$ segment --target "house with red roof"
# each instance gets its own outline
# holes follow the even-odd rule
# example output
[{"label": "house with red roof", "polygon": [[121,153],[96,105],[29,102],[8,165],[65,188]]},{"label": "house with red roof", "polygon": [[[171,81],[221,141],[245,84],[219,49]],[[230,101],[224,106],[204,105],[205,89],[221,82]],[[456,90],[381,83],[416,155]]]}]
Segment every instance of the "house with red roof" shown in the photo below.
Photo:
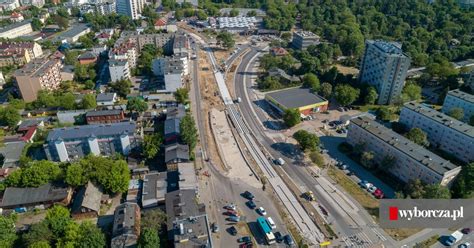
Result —
[{"label": "house with red roof", "polygon": [[271,54],[274,56],[284,56],[289,54],[287,50],[281,47],[275,47],[271,48]]},{"label": "house with red roof", "polygon": [[24,18],[22,14],[14,11],[14,13],[13,11],[10,17],[10,20],[13,22],[20,22],[24,21]]},{"label": "house with red roof", "polygon": [[167,21],[165,19],[161,18],[156,20],[154,25],[156,30],[166,30]]}]

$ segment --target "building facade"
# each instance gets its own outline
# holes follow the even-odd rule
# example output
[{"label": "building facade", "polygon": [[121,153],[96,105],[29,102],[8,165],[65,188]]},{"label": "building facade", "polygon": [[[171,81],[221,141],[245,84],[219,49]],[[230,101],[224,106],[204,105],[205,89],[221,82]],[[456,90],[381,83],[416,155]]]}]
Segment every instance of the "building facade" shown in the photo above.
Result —
[{"label": "building facade", "polygon": [[38,58],[43,55],[43,52],[41,47],[38,43],[34,42],[0,42],[0,53],[12,53],[14,54],[21,53],[24,51],[28,53],[28,58],[33,59]]},{"label": "building facade", "polygon": [[462,122],[442,113],[415,102],[409,102],[404,105],[401,112],[399,122],[410,128],[420,128],[427,134],[429,142],[436,148],[440,149],[453,155],[464,162],[474,161],[474,127]]},{"label": "building facade", "polygon": [[136,132],[136,124],[128,122],[123,122],[114,124],[98,125],[88,125],[65,128],[56,128],[49,132],[44,148],[48,160],[65,162],[81,158],[89,154],[107,156],[117,153],[127,156],[131,151],[140,145],[140,137]]},{"label": "building facade", "polygon": [[123,111],[121,110],[96,110],[94,111],[90,111],[86,113],[86,118],[87,124],[99,124],[116,123],[121,122],[125,120],[125,116]]},{"label": "building facade", "polygon": [[367,40],[366,43],[364,56],[363,56],[360,69],[359,78],[360,83],[366,83],[375,87],[379,96],[377,103],[380,104],[390,104],[398,100],[401,95],[407,73],[411,60],[402,50],[400,44],[396,43],[381,41]]},{"label": "building facade", "polygon": [[355,118],[351,119],[348,129],[347,142],[353,146],[362,146],[363,150],[373,152],[375,163],[384,163],[388,159],[392,160],[393,164],[387,168],[388,172],[395,176],[400,180],[406,183],[410,180],[420,179],[422,181],[429,184],[439,184],[443,186],[450,186],[454,178],[459,174],[461,167],[455,165],[418,145],[371,119],[365,116]]},{"label": "building facade", "polygon": [[309,31],[297,31],[293,33],[292,46],[297,49],[305,49],[309,47],[311,45],[318,45],[320,42],[320,37],[313,33]]},{"label": "building facade", "polygon": [[141,214],[140,207],[136,203],[126,202],[120,205],[115,209],[114,216],[114,220],[113,224],[111,246],[113,248],[136,247],[137,242],[140,235],[140,230]]},{"label": "building facade", "polygon": [[37,95],[39,90],[55,90],[59,88],[61,81],[61,71],[62,65],[60,60],[52,59],[53,60],[39,59],[35,59],[18,70],[14,74],[18,88],[19,88],[21,95],[25,102],[31,102],[37,99]]},{"label": "building facade", "polygon": [[30,33],[33,32],[30,19],[22,22],[14,23],[1,29],[0,30],[0,38],[11,39],[13,39]]},{"label": "building facade", "polygon": [[110,74],[111,82],[115,82],[124,79],[129,79],[131,74],[130,73],[130,69],[129,64],[127,60],[120,60],[113,59],[109,60],[109,70]]},{"label": "building facade", "polygon": [[143,0],[117,0],[116,3],[116,13],[118,14],[125,15],[130,17],[134,20],[139,19],[141,13],[144,7],[145,1]]},{"label": "building facade", "polygon": [[464,114],[463,121],[465,122],[469,122],[470,118],[474,115],[474,95],[464,92],[458,89],[450,91],[449,91],[445,99],[443,104],[442,111],[443,113],[447,114],[454,108],[459,108],[463,110]]}]

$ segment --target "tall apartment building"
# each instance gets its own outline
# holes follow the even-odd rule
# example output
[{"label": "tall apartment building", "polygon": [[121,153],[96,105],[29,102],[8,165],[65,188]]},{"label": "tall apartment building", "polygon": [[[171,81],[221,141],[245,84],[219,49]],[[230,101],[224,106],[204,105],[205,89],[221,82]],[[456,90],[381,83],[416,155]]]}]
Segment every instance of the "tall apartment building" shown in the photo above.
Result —
[{"label": "tall apartment building", "polygon": [[20,91],[21,95],[25,102],[31,102],[37,99],[38,91],[43,90],[55,90],[59,88],[61,81],[61,72],[62,64],[60,60],[52,59],[35,59],[21,68],[15,71],[14,76],[16,80],[17,85]]},{"label": "tall apartment building", "polygon": [[464,114],[463,120],[464,122],[468,122],[470,118],[470,117],[474,115],[474,95],[464,92],[458,89],[450,91],[449,91],[445,99],[443,104],[442,111],[443,113],[447,114],[454,108],[460,108],[463,110]]},{"label": "tall apartment building", "polygon": [[140,136],[136,134],[136,124],[128,122],[122,122],[120,123],[78,126],[65,128],[56,128],[49,132],[44,147],[48,160],[65,162],[81,158],[89,154],[108,156],[118,153],[124,155],[128,155],[132,150],[139,146],[140,141]]},{"label": "tall apartment building", "polygon": [[365,52],[361,64],[359,76],[359,81],[362,83],[367,83],[375,87],[379,96],[377,103],[380,104],[389,104],[394,102],[400,97],[411,60],[401,49],[401,44],[390,42],[382,41],[366,40]]},{"label": "tall apartment building", "polygon": [[0,29],[0,38],[11,39],[13,39],[27,34],[33,32],[33,30],[31,24],[31,20],[24,20],[26,21],[14,23],[5,27]]},{"label": "tall apartment building", "polygon": [[459,159],[466,162],[474,161],[474,127],[453,118],[435,110],[414,102],[409,102],[404,105],[401,112],[399,122],[404,124],[409,128],[420,128],[427,134],[430,144],[437,148],[449,153],[455,156]]},{"label": "tall apartment building", "polygon": [[320,42],[320,37],[313,33],[309,31],[297,31],[293,33],[292,46],[297,49],[305,49],[309,47],[311,45],[318,45]]},{"label": "tall apartment building", "polygon": [[111,81],[114,82],[124,79],[129,79],[131,75],[130,72],[130,68],[127,60],[120,60],[113,59],[109,60],[109,69]]},{"label": "tall apartment building", "polygon": [[43,55],[43,52],[41,47],[38,43],[34,42],[0,42],[0,54],[21,54],[24,52],[28,53],[27,57],[29,58],[27,62],[28,63],[30,59],[34,59],[39,57]]},{"label": "tall apartment building", "polygon": [[96,12],[100,14],[101,15],[108,15],[114,13],[116,13],[116,3],[114,0],[111,0],[107,1],[103,1],[105,2],[98,3],[95,5],[96,9]]},{"label": "tall apartment building", "polygon": [[402,181],[407,182],[411,180],[419,179],[428,184],[439,184],[448,187],[455,177],[460,173],[461,167],[455,165],[420,146],[369,118],[365,116],[361,116],[351,120],[348,129],[347,142],[353,146],[362,145],[365,151],[371,151],[374,155],[374,162],[381,163],[387,158],[395,159],[393,165],[388,167],[387,171]]},{"label": "tall apartment building", "polygon": [[117,14],[125,15],[130,17],[134,20],[139,19],[139,17],[144,7],[145,1],[143,0],[117,0],[116,3],[116,10]]}]

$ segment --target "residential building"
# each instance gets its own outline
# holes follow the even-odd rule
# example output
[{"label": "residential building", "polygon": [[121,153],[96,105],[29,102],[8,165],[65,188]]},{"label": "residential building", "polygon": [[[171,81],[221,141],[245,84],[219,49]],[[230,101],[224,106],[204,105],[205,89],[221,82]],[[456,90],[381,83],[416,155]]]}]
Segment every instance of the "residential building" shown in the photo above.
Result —
[{"label": "residential building", "polygon": [[121,110],[94,110],[86,113],[86,118],[87,124],[99,124],[116,123],[121,122],[125,120],[125,116],[123,111]]},{"label": "residential building", "polygon": [[31,60],[27,51],[23,50],[16,50],[14,51],[0,51],[0,67],[2,67],[12,65],[17,65],[21,66],[31,61]]},{"label": "residential building", "polygon": [[265,95],[265,100],[279,112],[282,114],[288,109],[298,109],[303,116],[309,115],[313,113],[323,112],[328,109],[328,101],[325,99],[313,93],[310,89],[297,87],[296,88],[292,88],[280,90],[269,92]]},{"label": "residential building", "polygon": [[80,188],[72,204],[71,211],[72,216],[76,219],[85,218],[96,218],[100,211],[101,202],[102,196],[102,192],[99,187],[90,181],[84,186]]},{"label": "residential building", "polygon": [[184,81],[185,76],[188,75],[188,67],[187,58],[185,57],[171,56],[173,57],[165,57],[153,60],[152,65],[152,70],[155,76],[163,80],[165,85],[165,90],[162,92],[176,92],[176,90],[183,87]]},{"label": "residential building", "polygon": [[129,64],[127,60],[123,60],[111,59],[109,61],[109,70],[111,81],[112,82],[120,81],[121,80],[125,79],[129,79],[131,75],[130,70]]},{"label": "residential building", "polygon": [[[386,167],[386,170],[394,176],[405,183],[411,180],[419,179],[428,184],[439,184],[443,186],[449,186],[455,177],[459,174],[461,167],[457,166],[409,140],[371,119],[366,116],[360,116],[350,120],[347,137],[347,142],[353,146],[357,146],[362,147],[364,151],[372,152],[374,156],[373,161],[377,164],[385,163],[382,166]],[[390,165],[387,165],[388,161],[392,161]]]},{"label": "residential building", "polygon": [[46,208],[54,204],[58,204],[66,206],[70,203],[72,196],[73,192],[72,188],[68,187],[60,187],[54,186],[48,183],[40,186],[36,188],[20,188],[10,187],[6,188],[4,192],[3,197],[0,202],[0,208],[7,209],[13,209],[21,207],[25,207],[29,209],[37,206],[42,205]]},{"label": "residential building", "polygon": [[100,14],[101,15],[109,15],[113,13],[116,13],[116,8],[117,8],[115,0],[107,0],[109,1],[99,3],[95,5],[96,9],[96,12]]},{"label": "residential building", "polygon": [[12,24],[0,29],[0,38],[11,39],[13,39],[30,33],[34,31],[33,30],[31,24],[31,20],[25,20],[25,21]]},{"label": "residential building", "polygon": [[110,59],[121,60],[127,60],[130,68],[132,68],[136,67],[139,52],[138,52],[136,40],[132,39],[127,39],[123,40],[119,39],[120,40],[117,40],[114,46],[109,52],[109,57]]},{"label": "residential building", "polygon": [[408,128],[420,128],[427,134],[430,144],[437,149],[440,149],[452,155],[465,162],[474,161],[474,134],[474,127],[462,122],[442,113],[418,103],[414,102],[405,103],[401,111],[399,122],[403,124]]},{"label": "residential building", "polygon": [[375,40],[367,40],[366,43],[364,55],[361,62],[359,77],[360,83],[366,83],[372,86],[376,89],[379,97],[377,101],[378,104],[390,104],[400,99],[408,69],[411,61],[409,57],[402,51],[401,44],[390,42]]},{"label": "residential building", "polygon": [[3,87],[6,83],[5,79],[2,72],[0,70],[0,89],[3,89]]},{"label": "residential building", "polygon": [[171,118],[164,121],[164,143],[168,144],[177,143],[180,135],[180,123],[181,119],[179,118]]},{"label": "residential building", "polygon": [[446,114],[450,114],[448,113],[454,108],[458,108],[462,109],[464,114],[463,121],[465,122],[469,122],[470,118],[474,115],[474,95],[464,92],[458,89],[456,89],[448,92],[444,101],[443,106],[441,111]]},{"label": "residential building", "polygon": [[187,162],[190,160],[189,151],[189,147],[188,145],[178,144],[173,144],[165,146],[165,163],[168,165],[179,164],[177,163]]},{"label": "residential building", "polygon": [[300,50],[305,49],[312,45],[316,45],[320,44],[320,37],[310,31],[296,31],[294,32],[293,33],[292,46],[295,48]]},{"label": "residential building", "polygon": [[140,221],[141,223],[140,207],[135,203],[125,202],[120,205],[115,209],[112,236],[111,244],[111,248],[135,247],[137,243],[138,239],[140,235]]},{"label": "residential building", "polygon": [[13,22],[20,22],[24,21],[24,18],[22,14],[14,11],[10,16],[10,20]]},{"label": "residential building", "polygon": [[183,163],[178,163],[179,183],[178,181],[179,189],[184,190],[189,190],[187,189],[194,190],[197,194],[198,190],[198,186],[199,184],[196,175],[196,171],[193,163],[191,162],[187,162]]},{"label": "residential building", "polygon": [[56,117],[57,117],[59,123],[64,124],[68,124],[66,123],[73,124],[79,119],[81,115],[85,115],[87,111],[85,110],[72,110],[68,111],[59,111],[56,113]]},{"label": "residential building", "polygon": [[96,63],[98,58],[98,55],[92,52],[88,51],[78,56],[78,60],[81,65],[86,65]]},{"label": "residential building", "polygon": [[270,51],[272,55],[277,57],[278,56],[285,56],[289,54],[287,50],[285,48],[281,47],[272,47]]},{"label": "residential building", "polygon": [[15,79],[21,95],[25,102],[31,102],[37,99],[38,91],[43,90],[55,90],[59,88],[61,81],[61,71],[62,65],[60,60],[50,59],[36,59],[31,61],[20,69],[16,70],[14,74]]},{"label": "residential building", "polygon": [[0,3],[0,10],[3,12],[7,11],[11,11],[15,10],[15,9],[20,7],[20,3],[19,0],[1,0]]},{"label": "residential building", "polygon": [[185,34],[178,33],[174,35],[173,42],[173,54],[178,56],[181,57],[187,57],[188,52],[189,48],[189,40],[186,34]]},{"label": "residential building", "polygon": [[21,5],[24,6],[28,6],[32,5],[38,7],[38,8],[42,8],[45,4],[45,0],[20,0]]},{"label": "residential building", "polygon": [[90,27],[86,24],[76,24],[72,26],[72,27],[56,36],[54,40],[59,41],[63,43],[74,43],[78,41],[79,37],[87,34],[92,31]]},{"label": "residential building", "polygon": [[81,158],[89,154],[108,156],[118,153],[127,156],[131,151],[139,146],[141,138],[136,132],[136,127],[135,123],[127,122],[120,123],[78,126],[65,128],[56,128],[50,131],[46,139],[44,147],[48,160],[65,162]]},{"label": "residential building", "polygon": [[113,106],[117,100],[117,96],[116,93],[101,93],[96,96],[96,100],[97,106]]},{"label": "residential building", "polygon": [[131,17],[131,19],[135,20],[139,19],[141,13],[143,8],[144,0],[116,0],[116,13],[121,15],[125,15]]},{"label": "residential building", "polygon": [[195,7],[198,7],[198,0],[177,0],[176,3],[181,4],[186,3],[184,2],[189,3]]},{"label": "residential building", "polygon": [[31,59],[40,58],[43,54],[43,52],[41,47],[38,43],[34,42],[14,42],[9,41],[5,42],[0,42],[0,53],[10,52],[11,53],[16,53],[20,52],[25,51],[28,53],[28,57]]},{"label": "residential building", "polygon": [[169,240],[173,241],[175,248],[207,247],[213,247],[210,229],[210,225],[205,205],[198,202],[197,196],[195,190],[177,190],[166,194],[165,206],[166,205],[168,237]]},{"label": "residential building", "polygon": [[143,208],[149,208],[156,207],[165,203],[165,196],[167,192],[167,173],[152,172],[145,175],[143,181],[143,186],[141,199],[141,203]]},{"label": "residential building", "polygon": [[466,85],[470,87],[473,92],[474,90],[474,70],[472,70],[468,75],[466,82]]},{"label": "residential building", "polygon": [[19,166],[20,157],[21,157],[24,146],[25,148],[26,142],[22,141],[17,141],[15,142],[6,142],[3,147],[0,147],[0,154],[3,158],[0,162],[0,168],[15,168]]},{"label": "residential building", "polygon": [[457,1],[461,8],[470,9],[470,8],[474,8],[474,0],[457,0]]}]

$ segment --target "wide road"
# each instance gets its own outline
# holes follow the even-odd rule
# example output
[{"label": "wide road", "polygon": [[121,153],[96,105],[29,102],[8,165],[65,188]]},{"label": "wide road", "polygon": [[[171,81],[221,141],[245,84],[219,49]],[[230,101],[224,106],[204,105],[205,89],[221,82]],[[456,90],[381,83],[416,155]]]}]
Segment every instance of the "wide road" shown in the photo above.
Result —
[{"label": "wide road", "polygon": [[[287,163],[282,167],[285,171],[298,185],[302,185],[316,194],[317,201],[328,210],[331,217],[332,223],[338,233],[339,237],[351,239],[345,243],[349,246],[358,244],[359,239],[365,245],[381,242],[387,243],[391,247],[396,245],[395,241],[385,235],[382,229],[377,226],[367,212],[362,210],[355,214],[342,214],[337,211],[331,211],[336,207],[336,203],[327,199],[327,196],[323,196],[317,189],[317,182],[299,162],[292,157],[287,157],[271,147],[275,142],[266,135],[261,123],[261,119],[265,120],[262,114],[258,114],[259,109],[255,109],[255,104],[249,95],[252,91],[251,80],[255,59],[260,53],[258,48],[254,48],[245,55],[237,69],[234,83],[236,96],[242,98],[242,102],[239,106],[245,120],[257,139],[271,154],[275,158],[282,157]],[[363,208],[359,204],[359,210]]]}]

